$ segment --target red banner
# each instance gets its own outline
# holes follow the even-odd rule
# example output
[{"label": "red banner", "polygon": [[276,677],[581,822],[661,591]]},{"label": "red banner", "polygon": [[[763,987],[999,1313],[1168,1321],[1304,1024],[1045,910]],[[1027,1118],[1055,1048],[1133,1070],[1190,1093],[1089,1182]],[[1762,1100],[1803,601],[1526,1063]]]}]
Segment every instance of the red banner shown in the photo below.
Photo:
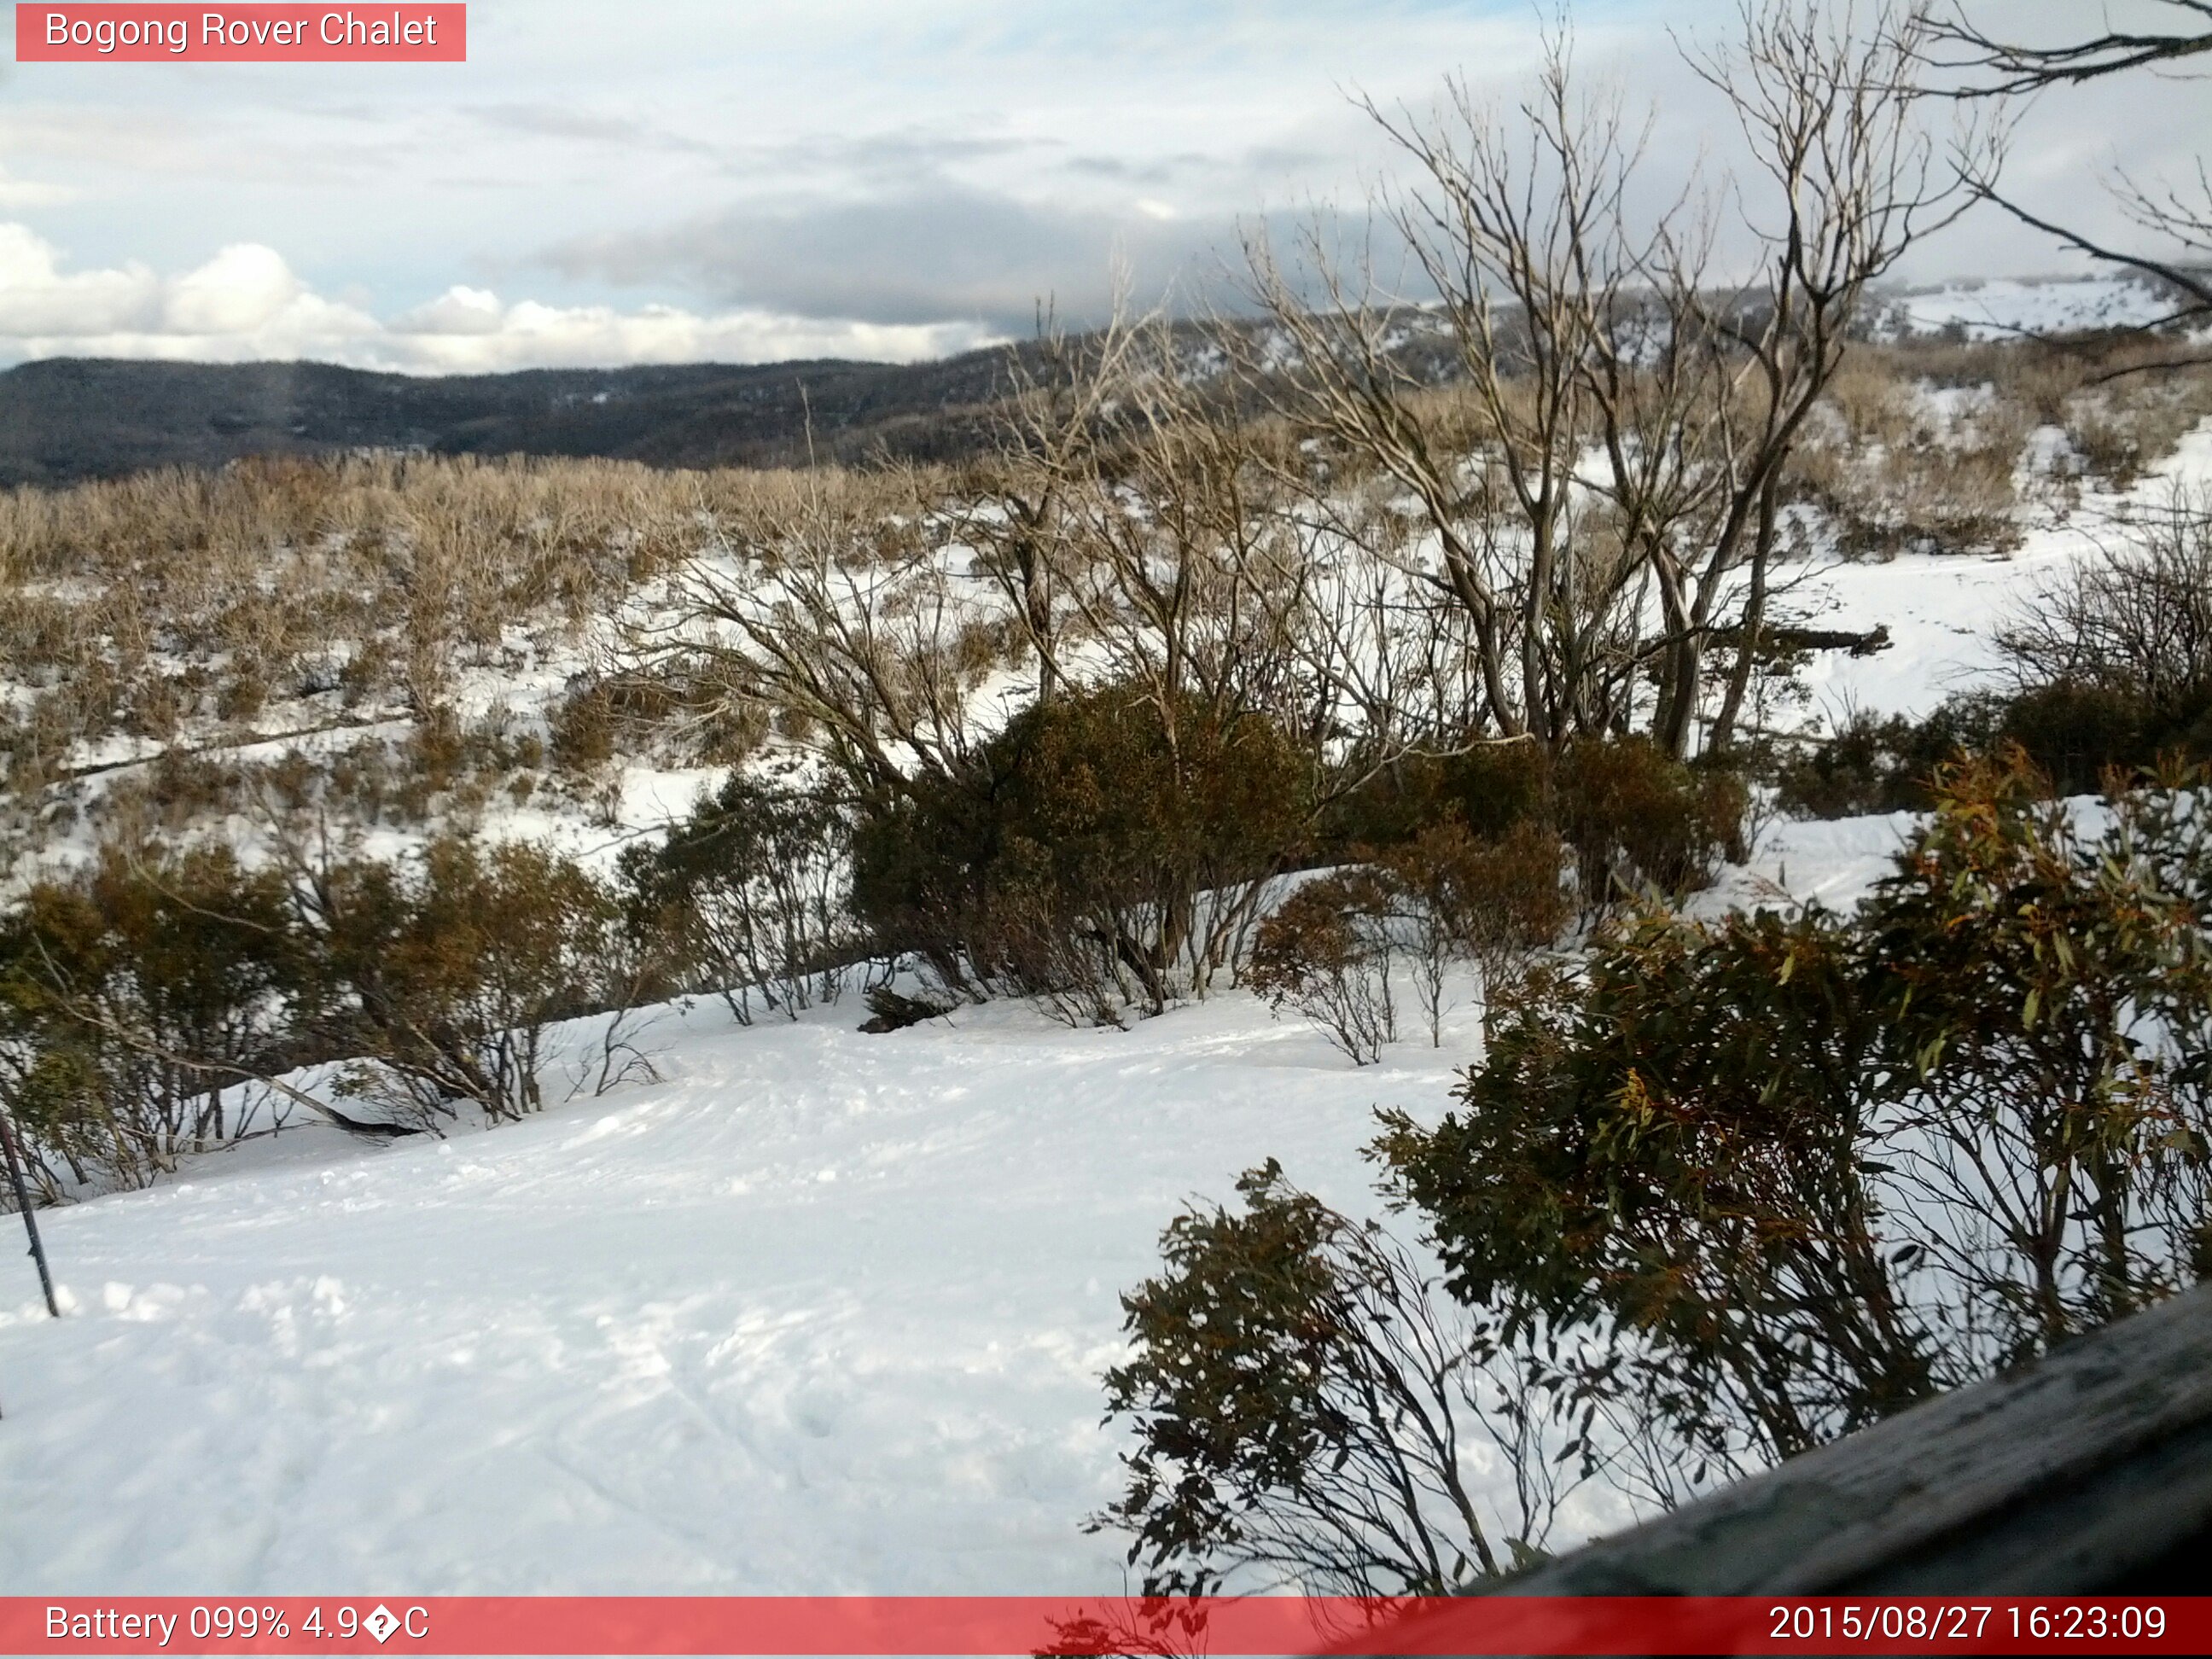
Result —
[{"label": "red banner", "polygon": [[20,62],[463,62],[466,56],[466,7],[464,3],[323,4],[32,3],[19,0],[15,7],[15,57]]},{"label": "red banner", "polygon": [[0,1652],[20,1655],[585,1655],[887,1656],[1158,1655],[1504,1655],[2212,1653],[2212,1598],[1553,1598],[1501,1596],[1371,1603],[1351,1599],[1269,1597],[1147,1601],[1133,1598],[958,1597],[0,1597]]}]

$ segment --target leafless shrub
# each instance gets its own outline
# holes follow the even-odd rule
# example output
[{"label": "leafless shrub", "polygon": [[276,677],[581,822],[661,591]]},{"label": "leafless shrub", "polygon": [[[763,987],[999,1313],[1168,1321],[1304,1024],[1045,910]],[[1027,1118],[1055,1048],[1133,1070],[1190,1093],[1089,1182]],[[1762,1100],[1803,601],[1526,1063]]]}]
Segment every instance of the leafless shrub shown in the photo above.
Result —
[{"label": "leafless shrub", "polygon": [[1393,898],[1382,878],[1370,871],[1356,870],[1310,880],[1301,886],[1259,926],[1244,982],[1278,1008],[1292,1006],[1358,1066],[1376,1063],[1384,1046],[1398,1040],[1392,973],[1398,945],[1392,936]]},{"label": "leafless shrub", "polygon": [[2093,687],[2144,700],[2159,710],[2172,710],[2212,687],[2212,498],[2178,488],[2158,507],[2139,514],[2093,558],[2069,564],[2014,612],[1998,634],[1998,643],[2020,685]]}]

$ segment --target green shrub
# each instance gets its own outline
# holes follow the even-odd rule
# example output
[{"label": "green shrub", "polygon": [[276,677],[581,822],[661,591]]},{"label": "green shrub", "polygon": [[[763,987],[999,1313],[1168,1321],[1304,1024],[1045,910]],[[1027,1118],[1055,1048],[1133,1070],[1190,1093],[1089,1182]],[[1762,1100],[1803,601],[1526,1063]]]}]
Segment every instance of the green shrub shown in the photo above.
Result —
[{"label": "green shrub", "polygon": [[1113,1021],[1125,1006],[1154,1013],[1184,996],[1203,996],[1253,921],[1261,879],[1288,866],[1310,829],[1314,790],[1310,763],[1288,736],[1261,715],[1223,716],[1192,698],[1177,704],[1170,723],[1152,702],[1118,688],[1059,698],[1020,714],[960,777],[916,779],[901,799],[871,811],[855,839],[854,908],[887,951],[920,952],[954,986],[995,985],[1043,998],[1068,1018]]},{"label": "green shrub", "polygon": [[[1738,914],[1696,923],[1652,908],[1602,932],[1578,968],[1536,978],[1514,1003],[1442,1121],[1383,1114],[1385,1199],[1418,1218],[1443,1270],[1444,1304],[1405,1248],[1296,1189],[1273,1163],[1241,1181],[1242,1209],[1192,1208],[1163,1235],[1163,1271],[1124,1297],[1133,1356],[1107,1374],[1109,1408],[1131,1431],[1125,1491],[1097,1522],[1128,1532],[1146,1593],[1217,1589],[1230,1575],[1316,1577],[1356,1594],[1452,1592],[1534,1548],[1560,1492],[1592,1474],[1655,1505],[1827,1442],[1944,1390],[2019,1363],[2212,1273],[2212,818],[2203,810],[2212,775],[2174,772],[2085,825],[2015,748],[1936,774],[1930,819],[1858,911]],[[1524,1518],[1502,1525],[1449,1472],[1485,1428]]]},{"label": "green shrub", "polygon": [[1939,766],[1989,748],[2002,717],[2002,703],[1984,695],[1953,696],[1922,720],[1898,714],[1882,719],[1856,712],[1826,742],[1812,744],[1784,758],[1777,771],[1778,804],[1786,811],[1804,817],[1827,818],[1928,809],[1933,802],[1932,780]]},{"label": "green shrub", "polygon": [[226,1144],[263,1123],[256,1102],[224,1094],[253,1073],[279,1071],[300,1060],[289,1000],[305,968],[277,874],[246,871],[226,848],[173,852],[149,845],[104,848],[94,866],[78,875],[35,883],[0,928],[0,1027],[5,1027],[0,1081],[35,1145],[64,1161],[81,1182],[97,1170],[125,1185],[139,1185],[183,1152]]},{"label": "green shrub", "polygon": [[[55,1163],[77,1181],[141,1184],[185,1152],[204,1150],[278,1126],[304,1101],[276,1079],[298,1066],[345,1060],[338,1092],[375,1097],[393,1111],[364,1122],[316,1103],[343,1126],[395,1133],[432,1126],[465,1100],[496,1121],[539,1109],[553,1025],[573,1017],[631,1006],[653,992],[653,965],[625,933],[613,893],[587,871],[543,847],[442,836],[407,863],[316,856],[288,844],[269,866],[247,870],[227,848],[105,847],[89,871],[34,884],[0,923],[0,1094],[25,1128],[34,1163],[50,1184]],[[652,1069],[611,1024],[591,1059],[601,1089]]]},{"label": "green shrub", "polygon": [[1741,776],[1725,764],[1678,762],[1645,736],[1579,738],[1554,757],[1530,743],[1486,744],[1451,756],[1408,755],[1333,805],[1322,831],[1327,851],[1340,860],[1365,859],[1378,850],[1408,846],[1443,825],[1455,823],[1472,842],[1495,847],[1524,825],[1554,829],[1573,851],[1586,908],[1602,909],[1621,895],[1652,890],[1676,896],[1707,885],[1722,859],[1743,857],[1742,826],[1750,796]]},{"label": "green shrub", "polygon": [[2151,768],[2167,757],[2192,762],[2212,759],[2212,684],[2161,701],[2123,686],[2061,683],[2027,690],[2008,700],[1998,727],[1999,736],[2020,745],[2062,794],[2096,793],[2114,768],[2126,774]]},{"label": "green shrub", "polygon": [[426,1124],[468,1101],[495,1121],[540,1110],[550,1027],[629,1000],[617,896],[587,871],[542,846],[513,842],[485,847],[464,836],[434,839],[412,866],[358,860],[310,872],[295,890],[313,957],[307,1014],[331,1050],[364,1060],[349,1073],[349,1091],[374,1097]]},{"label": "green shrub", "polygon": [[1397,1115],[1382,1145],[1403,1198],[1427,1217],[1460,1297],[1525,1321],[1584,1327],[1638,1354],[1632,1392],[1685,1449],[1726,1468],[1784,1458],[2146,1304],[2196,1278],[2212,1188],[2212,957],[2197,917],[2212,887],[2212,833],[2190,787],[2123,797],[2107,829],[2081,830],[2017,750],[1940,775],[1933,818],[1855,915],[1741,914],[1706,926],[1653,912],[1601,943],[1580,982],[1516,1015],[1460,1091],[1460,1107],[1433,1130]]},{"label": "green shrub", "polygon": [[1653,890],[1674,897],[1708,886],[1723,858],[1743,858],[1742,825],[1749,796],[1741,778],[1728,769],[1692,766],[1674,759],[1644,737],[1575,742],[1560,758],[1554,778],[1554,809],[1559,831],[1576,855],[1584,906],[1592,909],[1607,905],[1619,895]]},{"label": "green shrub", "polygon": [[2126,777],[2153,770],[2166,760],[2193,764],[2212,759],[2212,688],[2158,700],[2120,684],[2063,682],[2029,687],[2009,694],[1968,693],[1950,698],[1924,719],[1855,717],[1826,743],[1812,745],[1783,763],[1778,772],[1778,800],[1785,811],[1822,818],[1901,811],[1928,811],[1935,802],[1934,774],[1944,764],[1997,754],[2006,744],[2016,745],[2057,794],[2075,795],[2100,793],[2115,772]]},{"label": "green shrub", "polygon": [[1522,820],[1490,838],[1477,838],[1455,816],[1431,826],[1410,842],[1377,854],[1377,861],[1412,921],[1411,951],[1415,984],[1426,1012],[1432,1043],[1441,1047],[1445,974],[1453,962],[1470,962],[1480,969],[1486,1023],[1509,997],[1518,974],[1533,954],[1553,944],[1571,917],[1563,882],[1567,853],[1558,835],[1532,820]]},{"label": "green shrub", "polygon": [[1356,868],[1304,883],[1259,925],[1244,976],[1246,984],[1278,1010],[1293,1006],[1358,1066],[1376,1062],[1384,1046],[1398,1039],[1392,972],[1396,948],[1391,933],[1397,908],[1391,883],[1372,870]]},{"label": "green shrub", "polygon": [[[1354,848],[1389,848],[1412,841],[1429,827],[1455,820],[1477,839],[1493,840],[1520,823],[1545,817],[1548,778],[1544,750],[1532,742],[1484,743],[1452,755],[1409,754],[1398,758],[1362,785],[1332,803],[1321,829],[1318,850],[1330,862],[1349,859]],[[1356,757],[1347,769],[1361,768]]]},{"label": "green shrub", "polygon": [[793,1018],[815,1000],[836,1000],[860,942],[848,905],[853,814],[836,793],[734,771],[713,798],[702,800],[662,845],[634,849],[623,861],[634,926],[655,918],[690,970],[685,979],[720,995],[740,1024],[750,1024],[754,1000]]},{"label": "green shrub", "polygon": [[[1240,1178],[1241,1207],[1187,1210],[1162,1236],[1163,1272],[1121,1299],[1133,1357],[1107,1373],[1108,1410],[1132,1431],[1123,1492],[1092,1526],[1127,1531],[1146,1596],[1216,1594],[1234,1574],[1239,1589],[1297,1583],[1309,1592],[1364,1596],[1450,1594],[1536,1557],[1564,1497],[1595,1471],[1576,1423],[1585,1387],[1573,1364],[1527,1370],[1507,1354],[1496,1328],[1443,1298],[1419,1263],[1376,1224],[1352,1220],[1291,1184],[1273,1162]],[[1510,1486],[1468,1480],[1486,1453],[1516,1474]]]}]

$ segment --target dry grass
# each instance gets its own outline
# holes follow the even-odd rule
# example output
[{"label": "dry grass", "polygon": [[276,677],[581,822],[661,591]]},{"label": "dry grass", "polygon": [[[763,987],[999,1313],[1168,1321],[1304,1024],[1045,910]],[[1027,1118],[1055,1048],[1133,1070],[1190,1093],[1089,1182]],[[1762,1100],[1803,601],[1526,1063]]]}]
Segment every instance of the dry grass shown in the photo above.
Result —
[{"label": "dry grass", "polygon": [[[1848,360],[1832,383],[1808,440],[1794,461],[1798,488],[1832,514],[1847,551],[1886,555],[1910,549],[1976,551],[2008,545],[2017,534],[2017,472],[2033,422],[2016,401],[1986,375],[1967,378],[1971,368],[1952,362],[1922,362],[1914,349],[1866,349]],[[1971,349],[1951,348],[1946,360]]]},{"label": "dry grass", "polygon": [[2162,368],[2176,355],[2172,343],[2138,336],[2052,343],[1919,342],[1859,348],[1840,372],[1793,469],[1799,489],[1832,514],[1848,550],[1883,555],[1908,548],[1980,551],[2007,547],[2015,538],[2019,495],[2025,483],[2044,483],[2026,465],[2029,441],[2043,428],[2062,434],[2050,483],[2124,489],[2212,413],[2212,367]]},{"label": "dry grass", "polygon": [[[388,820],[555,796],[601,803],[625,759],[714,765],[739,759],[774,736],[803,741],[808,716],[709,654],[599,672],[592,648],[628,602],[677,580],[699,553],[732,547],[756,581],[805,556],[792,528],[821,520],[844,526],[835,556],[842,569],[913,562],[960,486],[942,474],[908,469],[680,472],[609,460],[445,458],[380,453],[319,460],[260,459],[209,472],[168,470],[64,489],[0,491],[0,836],[51,837],[59,814],[126,815],[161,823],[240,808],[275,764],[228,750],[311,733],[317,790],[373,819]],[[2212,411],[2212,369],[2131,374],[2172,348],[2138,339],[2059,345],[1924,342],[1859,348],[1838,379],[1796,461],[1796,483],[1862,551],[2002,547],[2015,533],[2024,457],[2039,428],[2063,431],[2060,470],[2114,485],[2130,482]],[[1438,442],[1478,453],[1494,438],[1462,387],[1418,392],[1412,402]],[[1023,653],[1011,622],[979,614],[942,646],[968,680]],[[1263,416],[1243,435],[1255,458],[1285,473],[1304,463],[1288,426]],[[525,675],[534,686],[516,715],[484,708]],[[1603,554],[1603,525],[1592,522],[1577,551]],[[1334,467],[1337,489],[1361,489],[1358,466]],[[73,784],[111,767],[94,802]],[[902,639],[911,619],[890,615],[883,624]]]},{"label": "dry grass", "polygon": [[231,755],[238,744],[311,733],[314,793],[367,822],[466,817],[491,803],[570,795],[603,805],[610,759],[668,747],[688,761],[733,757],[757,744],[769,716],[733,718],[725,688],[600,684],[587,672],[546,709],[483,711],[483,686],[515,675],[576,674],[597,633],[629,598],[706,547],[753,541],[807,492],[828,491],[875,507],[888,524],[914,501],[917,474],[664,471],[611,460],[446,458],[380,453],[316,460],[262,459],[208,472],[171,469],[64,489],[0,491],[0,845],[33,846],[81,818],[161,830],[246,809],[289,763]]}]

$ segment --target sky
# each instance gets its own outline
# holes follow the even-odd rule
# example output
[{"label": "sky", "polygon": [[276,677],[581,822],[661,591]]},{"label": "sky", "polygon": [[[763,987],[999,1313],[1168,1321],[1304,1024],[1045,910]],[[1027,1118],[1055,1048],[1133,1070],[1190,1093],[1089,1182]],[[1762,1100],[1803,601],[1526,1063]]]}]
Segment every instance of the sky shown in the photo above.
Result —
[{"label": "sky", "polygon": [[[60,355],[320,360],[418,372],[836,356],[901,361],[944,355],[1028,331],[1041,302],[1079,322],[1102,315],[1119,279],[1139,304],[1200,305],[1221,295],[1243,228],[1356,204],[1396,173],[1387,144],[1352,100],[1425,109],[1451,72],[1509,101],[1536,61],[1544,15],[1522,0],[471,0],[465,64],[0,64],[0,363]],[[2024,198],[2100,232],[2116,229],[2096,180],[2118,165],[2147,178],[2186,174],[2212,116],[2212,85],[2140,77],[2044,99],[2021,118],[2008,178]],[[1723,40],[1734,0],[1571,0],[1578,65],[1650,117],[1653,188],[1698,165],[1725,168],[1732,137],[1723,106],[1685,69],[1679,42]],[[2032,275],[2075,268],[2043,238],[1985,211],[1917,251],[1908,276]],[[1974,0],[2009,30],[2078,27],[2092,0]],[[2116,0],[2116,15],[2156,15],[2157,0]]]}]

